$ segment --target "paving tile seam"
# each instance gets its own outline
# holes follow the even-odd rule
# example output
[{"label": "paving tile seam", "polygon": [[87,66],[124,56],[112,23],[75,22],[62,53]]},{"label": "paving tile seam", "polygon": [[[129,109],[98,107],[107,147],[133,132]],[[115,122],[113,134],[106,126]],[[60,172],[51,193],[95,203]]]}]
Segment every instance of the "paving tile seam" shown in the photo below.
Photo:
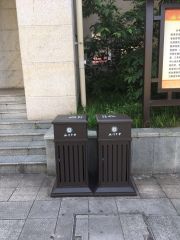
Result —
[{"label": "paving tile seam", "polygon": [[[26,185],[25,187],[42,187],[42,183],[39,185],[32,185],[34,186],[30,185]],[[23,176],[22,174],[22,179],[21,180],[23,180],[24,175],[29,176],[27,175],[32,176],[32,174],[24,174]],[[18,185],[17,184],[17,188],[23,188],[21,187],[20,186],[20,185],[22,181],[20,181]],[[36,175],[36,174],[35,173],[35,175]]]},{"label": "paving tile seam", "polygon": [[[137,196],[136,197],[138,197],[138,196],[141,197],[139,190],[136,183],[135,182]],[[133,179],[134,181],[134,176]]]},{"label": "paving tile seam", "polygon": [[168,199],[170,198],[164,197],[158,197],[160,198],[154,197],[156,198],[152,197],[142,197],[139,199],[145,200],[150,199],[148,200],[153,200],[164,199]]},{"label": "paving tile seam", "polygon": [[169,199],[166,193],[163,189],[162,185],[158,182],[157,178],[155,178],[158,186],[160,187],[161,191],[165,194],[166,198],[168,198]]},{"label": "paving tile seam", "polygon": [[116,201],[127,200],[160,200],[165,199],[169,200],[170,198],[166,197],[160,198],[161,197],[152,198],[154,199],[150,198],[146,197],[148,198],[141,198],[143,197],[139,198],[127,198],[125,197],[123,198],[124,197],[116,199]]},{"label": "paving tile seam", "polygon": [[[24,228],[27,221],[27,218],[26,218],[22,227],[21,231],[20,232],[17,240],[19,240]],[[31,207],[32,209],[32,206]]]},{"label": "paving tile seam", "polygon": [[[163,193],[164,193],[166,197],[169,201],[172,206],[176,212],[178,216],[179,216],[178,212],[171,199],[172,198],[167,197],[169,196],[167,195],[165,189],[164,191],[162,186],[157,179],[157,177],[153,176],[153,178],[155,178],[157,184],[160,188]],[[173,185],[172,184],[172,186],[173,186]]]},{"label": "paving tile seam", "polygon": [[[116,209],[119,223],[121,230],[124,240],[125,240],[125,235],[122,224],[121,217],[120,216],[118,207],[117,202],[117,198],[114,198]],[[139,194],[138,188],[137,187],[136,189],[138,196]]]},{"label": "paving tile seam", "polygon": [[17,240],[19,240],[24,229],[24,228],[29,216],[35,202],[35,199],[36,199],[42,185],[43,179],[39,187],[39,191],[38,189],[36,196],[32,203],[32,204],[29,210],[25,220],[22,228]]},{"label": "paving tile seam", "polygon": [[8,199],[7,202],[10,202],[10,199],[14,193],[17,189],[16,187]]},{"label": "paving tile seam", "polygon": [[177,216],[180,216],[180,215],[177,210],[171,198],[169,198],[169,200],[172,205],[172,206],[175,210],[177,214]]},{"label": "paving tile seam", "polygon": [[[60,221],[60,217],[62,217],[63,216],[67,216],[71,218],[73,218],[73,225],[71,229],[71,236],[70,240],[75,240],[75,237],[73,236],[74,230],[74,223],[75,223],[74,219],[76,215],[75,213],[67,214],[61,214],[61,216],[60,215],[60,213],[62,205],[63,198],[62,197],[61,201],[58,215],[56,225],[56,229],[57,231],[57,224],[59,219]],[[87,199],[88,203],[89,206],[89,199]],[[56,234],[56,230],[54,233],[55,234]]]},{"label": "paving tile seam", "polygon": [[47,202],[53,202],[51,201],[55,202],[58,201],[62,202],[62,200],[60,199],[56,199],[58,200],[52,199],[53,200],[49,199],[35,199],[36,202],[42,202],[40,201]]},{"label": "paving tile seam", "polygon": [[[180,173],[167,173],[168,176],[172,177],[177,180],[179,180],[175,183],[171,182],[173,183],[166,183],[166,185],[175,185],[180,183]],[[164,178],[161,179],[161,177],[163,177],[167,175],[164,173],[159,174],[161,173],[157,174],[159,173],[156,174],[152,174],[154,175],[152,177],[156,180],[157,184],[162,185],[160,184],[162,183],[158,182]]]},{"label": "paving tile seam", "polygon": [[[80,214],[82,213],[76,213],[72,215],[77,216],[117,216],[120,214],[116,213],[118,214],[112,213],[107,214],[103,213],[90,213],[86,212],[88,213],[84,213]],[[132,215],[134,215],[133,213]]]},{"label": "paving tile seam", "polygon": [[76,226],[77,220],[76,213],[73,217],[73,223],[72,230],[71,239],[74,240],[76,239],[76,232],[75,234],[76,230]]},{"label": "paving tile seam", "polygon": [[57,229],[57,227],[59,218],[60,208],[61,210],[62,198],[60,201],[58,213],[56,218],[54,219],[56,219],[56,223],[54,228],[54,232],[53,232],[55,236]]},{"label": "paving tile seam", "polygon": [[[39,186],[26,186],[24,187],[16,187],[15,190],[24,189],[29,188],[33,189],[31,188],[39,188]],[[1,189],[1,188],[0,187],[0,189]],[[39,190],[38,191],[39,193]]]},{"label": "paving tile seam", "polygon": [[[62,215],[58,217],[58,219],[63,216],[71,217],[71,218],[75,216],[102,216],[106,217],[111,216],[119,216],[124,215],[122,216],[127,216],[131,215],[132,216],[141,215],[147,217],[145,218],[152,217],[180,217],[179,215],[166,215],[160,214],[162,215],[156,214],[148,214],[148,215],[143,212],[138,212],[122,213],[113,214],[113,213],[106,214],[104,213],[105,214],[94,213],[90,213],[86,212],[88,213],[78,213],[66,214],[62,214]],[[37,219],[41,219],[43,218],[39,218]],[[54,217],[53,219],[55,219]]]},{"label": "paving tile seam", "polygon": [[150,225],[149,220],[148,222],[148,217],[146,215],[142,215],[145,225],[146,223],[147,229],[148,231],[150,235],[148,236],[151,238],[146,240],[156,240],[156,238],[152,228]]},{"label": "paving tile seam", "polygon": [[130,213],[124,212],[119,212],[119,215],[138,215],[136,214],[144,215],[148,217],[154,216],[157,217],[161,216],[165,217],[169,216],[174,217],[172,216],[176,217],[180,215],[178,214],[167,214],[169,215],[165,214],[146,214],[143,212],[137,212],[139,211],[135,212],[136,211],[132,212],[128,212]]},{"label": "paving tile seam", "polygon": [[[22,200],[16,200],[18,201],[14,200],[8,201],[10,203],[25,202],[29,202],[36,201],[35,199],[33,200],[24,200],[20,201]],[[1,203],[2,203],[2,202],[1,201]]]},{"label": "paving tile seam", "polygon": [[[50,220],[59,219],[55,217],[54,218],[50,217],[42,217],[40,218],[28,217],[27,220],[46,220],[46,219]],[[10,218],[9,220],[11,220]]]},{"label": "paving tile seam", "polygon": [[25,218],[12,218],[14,219],[10,218],[12,219],[6,218],[2,218],[4,219],[0,219],[0,221],[25,221]]},{"label": "paving tile seam", "polygon": [[[90,238],[90,227],[89,229],[90,223],[90,218],[88,214],[88,239],[89,240]],[[90,212],[90,208],[89,199],[88,200],[88,213]]]}]

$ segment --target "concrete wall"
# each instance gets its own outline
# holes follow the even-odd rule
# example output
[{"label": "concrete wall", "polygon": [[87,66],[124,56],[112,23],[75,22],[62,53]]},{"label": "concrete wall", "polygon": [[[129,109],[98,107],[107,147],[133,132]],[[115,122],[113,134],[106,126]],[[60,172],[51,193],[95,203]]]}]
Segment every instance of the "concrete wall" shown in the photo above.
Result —
[{"label": "concrete wall", "polygon": [[180,128],[168,128],[166,129],[133,129],[132,134],[133,138],[132,143],[132,169],[133,173],[143,173],[147,174],[162,173],[180,173]]},{"label": "concrete wall", "polygon": [[16,11],[16,7],[15,0],[0,0],[0,88],[19,88],[23,87],[23,80],[22,67],[20,53],[19,43],[18,28]]},{"label": "concrete wall", "polygon": [[[144,174],[167,173],[180,173],[180,128],[170,128],[168,129],[132,129],[132,154],[131,169],[133,174]],[[54,138],[53,127],[51,127],[45,136],[46,147],[47,159],[47,170],[50,175],[55,175],[55,159]],[[96,131],[89,131],[88,136],[96,136]]]},{"label": "concrete wall", "polygon": [[74,31],[73,0],[16,0],[17,11],[19,30],[20,44],[23,70],[25,90],[27,110],[28,119],[34,120],[53,119],[59,114],[73,113],[76,112],[77,106],[77,95],[75,71],[75,62]]}]

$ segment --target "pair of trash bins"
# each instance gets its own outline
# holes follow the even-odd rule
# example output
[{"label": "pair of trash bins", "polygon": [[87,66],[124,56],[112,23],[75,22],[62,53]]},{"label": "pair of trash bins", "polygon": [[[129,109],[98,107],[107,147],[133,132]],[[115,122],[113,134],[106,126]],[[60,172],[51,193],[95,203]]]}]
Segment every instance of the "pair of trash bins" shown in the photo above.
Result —
[{"label": "pair of trash bins", "polygon": [[108,115],[105,114],[96,116],[97,122],[97,136],[88,136],[87,125],[87,115],[74,115],[58,116],[53,123],[54,127],[56,168],[56,181],[51,194],[52,197],[67,196],[103,196],[126,195],[136,195],[135,187],[130,174],[131,150],[131,127],[132,121],[127,115]]}]

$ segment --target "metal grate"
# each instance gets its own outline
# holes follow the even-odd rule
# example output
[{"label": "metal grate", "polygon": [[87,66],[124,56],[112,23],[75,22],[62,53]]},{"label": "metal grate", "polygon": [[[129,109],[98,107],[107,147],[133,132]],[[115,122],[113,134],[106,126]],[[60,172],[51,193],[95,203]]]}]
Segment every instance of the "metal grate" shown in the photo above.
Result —
[{"label": "metal grate", "polygon": [[56,148],[57,169],[57,176],[59,177],[58,181],[59,185],[68,186],[77,185],[78,183],[78,186],[82,186],[86,185],[88,181],[87,178],[87,154],[86,147],[87,149],[86,143],[68,143],[56,142],[55,148]]},{"label": "metal grate", "polygon": [[107,142],[100,142],[99,145],[99,183],[102,185],[111,185],[115,186],[124,183],[128,183],[129,177],[129,169],[130,149],[130,141],[124,141],[120,142],[111,142],[113,143]]}]

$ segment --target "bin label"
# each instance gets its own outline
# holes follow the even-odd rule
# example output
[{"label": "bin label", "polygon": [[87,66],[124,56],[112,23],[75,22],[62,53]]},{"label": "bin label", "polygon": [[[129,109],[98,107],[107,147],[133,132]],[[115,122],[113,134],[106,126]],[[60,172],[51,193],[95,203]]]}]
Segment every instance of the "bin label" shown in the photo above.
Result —
[{"label": "bin label", "polygon": [[111,131],[108,135],[110,137],[117,136],[121,136],[122,135],[122,131],[120,129],[119,130],[117,126],[112,126]]},{"label": "bin label", "polygon": [[73,131],[75,130],[71,127],[67,127],[66,130],[65,135],[64,133],[64,137],[75,137],[78,135]]},{"label": "bin label", "polygon": [[79,115],[77,116],[70,116],[67,118],[72,119],[83,119],[83,116]]},{"label": "bin label", "polygon": [[112,119],[110,118],[116,118],[116,116],[114,115],[102,115],[102,118],[105,119],[110,119],[108,118]]}]

